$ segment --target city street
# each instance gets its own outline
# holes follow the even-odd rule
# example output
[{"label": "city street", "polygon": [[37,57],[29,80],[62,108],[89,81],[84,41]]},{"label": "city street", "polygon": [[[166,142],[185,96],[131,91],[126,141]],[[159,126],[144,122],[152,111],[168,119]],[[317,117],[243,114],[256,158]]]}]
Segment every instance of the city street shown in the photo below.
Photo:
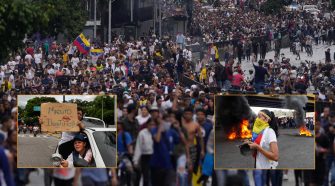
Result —
[{"label": "city street", "polygon": [[18,134],[18,167],[52,167],[52,164],[50,160],[51,156],[54,152],[57,146],[59,139],[55,138],[55,137],[44,134],[40,134],[36,137],[35,138],[33,134]]},{"label": "city street", "polygon": [[[298,129],[280,129],[279,132],[280,134],[278,138],[279,154],[279,164],[277,168],[281,169],[288,168],[292,168],[303,169],[305,168],[310,169],[314,169],[314,157],[315,153],[314,146],[314,137],[307,137],[298,135]],[[215,151],[216,154],[215,159],[215,168],[253,168],[254,164],[254,160],[252,156],[245,156],[241,155],[238,145],[241,145],[241,140],[237,140],[229,141],[223,138],[223,131],[217,130],[215,134]]]}]

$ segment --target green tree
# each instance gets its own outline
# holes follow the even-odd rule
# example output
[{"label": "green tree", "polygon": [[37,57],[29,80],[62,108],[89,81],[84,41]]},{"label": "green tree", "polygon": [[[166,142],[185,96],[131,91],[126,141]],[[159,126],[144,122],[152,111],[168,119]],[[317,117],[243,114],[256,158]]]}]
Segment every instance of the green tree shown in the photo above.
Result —
[{"label": "green tree", "polygon": [[23,39],[25,38],[25,34],[31,33],[41,26],[46,25],[49,20],[47,14],[43,11],[40,10],[38,5],[27,0],[1,0],[0,3],[0,60],[0,64],[3,63],[10,53],[14,51],[23,46]]},{"label": "green tree", "polygon": [[56,36],[60,33],[64,33],[66,38],[71,40],[81,32],[87,18],[86,10],[84,5],[85,1],[79,0],[4,0],[0,0],[0,7],[0,64],[6,62],[9,55],[23,47],[24,43],[23,42],[25,35],[30,36],[38,31],[44,35]]},{"label": "green tree", "polygon": [[42,102],[43,103],[48,103],[46,102],[56,103],[58,102],[55,98],[51,97],[38,97],[28,100],[27,104],[24,110],[23,117],[24,122],[29,125],[30,125],[34,124],[38,122],[38,116],[40,116],[40,112],[37,112],[33,110],[33,107],[36,106],[40,106]]},{"label": "green tree", "polygon": [[280,12],[284,5],[284,1],[280,0],[269,0],[267,1],[261,5],[261,12],[262,10],[265,14],[269,15],[270,14],[275,14],[280,13]]},{"label": "green tree", "polygon": [[97,96],[95,99],[87,109],[87,115],[91,117],[95,117],[101,119],[102,119],[102,106],[103,108],[104,117],[103,119],[106,123],[110,125],[114,124],[114,98],[109,96]]},{"label": "green tree", "polygon": [[18,109],[18,119],[22,119],[24,115],[24,109],[23,108],[19,106]]},{"label": "green tree", "polygon": [[48,12],[49,21],[48,25],[41,30],[40,31],[45,35],[57,36],[58,33],[64,33],[66,37],[71,40],[78,36],[82,30],[84,26],[87,19],[87,12],[85,6],[87,1],[77,0],[35,0],[36,3],[37,1],[42,8]]}]

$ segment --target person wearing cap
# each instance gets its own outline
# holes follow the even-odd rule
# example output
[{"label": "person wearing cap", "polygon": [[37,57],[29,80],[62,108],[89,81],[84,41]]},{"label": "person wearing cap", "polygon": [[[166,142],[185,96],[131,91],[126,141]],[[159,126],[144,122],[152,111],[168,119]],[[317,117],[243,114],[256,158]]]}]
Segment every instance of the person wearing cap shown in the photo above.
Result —
[{"label": "person wearing cap", "polygon": [[87,136],[83,133],[80,133],[76,134],[73,140],[74,149],[72,153],[70,154],[66,160],[62,160],[61,163],[61,167],[75,167],[77,163],[78,159],[78,158],[83,159],[87,162],[88,167],[89,166],[92,160],[93,155],[91,150],[92,149],[88,148],[88,140]]},{"label": "person wearing cap", "polygon": [[248,141],[249,147],[254,150],[253,156],[255,159],[255,168],[260,169],[274,169],[277,167],[279,158],[279,153],[277,141],[278,131],[278,125],[274,113],[268,110],[264,109],[259,112],[257,117],[253,125],[252,132],[252,137],[251,141]]}]

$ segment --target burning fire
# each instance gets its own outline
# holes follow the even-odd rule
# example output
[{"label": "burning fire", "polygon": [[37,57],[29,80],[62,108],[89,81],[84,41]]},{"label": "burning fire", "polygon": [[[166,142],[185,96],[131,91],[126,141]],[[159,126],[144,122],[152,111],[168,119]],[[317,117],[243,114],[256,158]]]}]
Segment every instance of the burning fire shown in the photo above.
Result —
[{"label": "burning fire", "polygon": [[302,135],[308,136],[312,136],[311,132],[304,126],[300,127],[300,129],[299,134]]},{"label": "burning fire", "polygon": [[[228,139],[231,140],[233,140],[239,137],[239,138],[243,138],[243,139],[247,138],[251,138],[252,137],[252,133],[248,128],[248,124],[249,124],[248,120],[244,119],[240,125],[239,128],[239,130],[233,129],[233,131],[228,135]],[[239,132],[239,133],[237,132],[238,130]],[[238,135],[239,134],[241,135]]]}]

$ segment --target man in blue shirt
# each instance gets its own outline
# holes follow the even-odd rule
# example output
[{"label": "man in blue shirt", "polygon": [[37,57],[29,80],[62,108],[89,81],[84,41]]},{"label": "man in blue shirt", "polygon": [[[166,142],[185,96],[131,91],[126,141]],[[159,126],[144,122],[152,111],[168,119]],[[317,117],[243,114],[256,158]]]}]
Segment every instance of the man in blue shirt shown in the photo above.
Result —
[{"label": "man in blue shirt", "polygon": [[254,84],[256,91],[256,93],[259,93],[264,91],[265,79],[266,74],[268,77],[269,75],[267,71],[263,66],[263,60],[259,60],[258,62],[258,66],[256,66],[253,62],[253,65],[255,69],[255,78],[254,76],[255,82],[255,86]]},{"label": "man in blue shirt", "polygon": [[[10,165],[7,157],[5,153],[5,151],[1,146],[0,149],[0,168],[3,173],[4,180],[7,186],[14,186],[14,180],[12,174],[12,170],[10,169]],[[1,184],[1,178],[0,180],[0,186]]]},{"label": "man in blue shirt", "polygon": [[179,31],[176,37],[176,42],[179,46],[182,50],[183,49],[185,44],[185,36],[180,32]]},{"label": "man in blue shirt", "polygon": [[126,154],[131,154],[133,153],[132,142],[132,138],[129,132],[124,131],[122,128],[122,123],[121,125],[119,121],[118,123],[118,132],[117,143],[118,153],[119,155]]},{"label": "man in blue shirt", "polygon": [[157,127],[151,129],[151,133],[153,137],[154,141],[154,152],[152,156],[150,164],[151,166],[151,170],[152,186],[168,186],[172,180],[169,179],[172,171],[174,169],[173,164],[171,157],[174,146],[179,143],[179,135],[176,130],[170,128],[171,124],[167,121],[159,119]]}]

